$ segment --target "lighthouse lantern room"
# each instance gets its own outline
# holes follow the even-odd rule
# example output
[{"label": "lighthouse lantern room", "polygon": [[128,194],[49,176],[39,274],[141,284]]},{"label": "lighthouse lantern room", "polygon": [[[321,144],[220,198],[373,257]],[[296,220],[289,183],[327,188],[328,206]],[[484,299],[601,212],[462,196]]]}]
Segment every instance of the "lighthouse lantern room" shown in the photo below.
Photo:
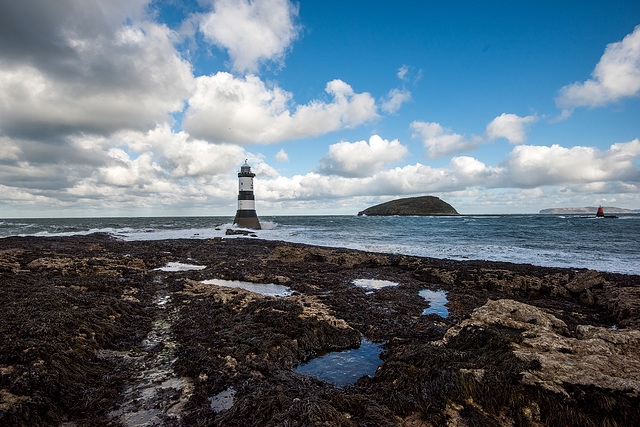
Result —
[{"label": "lighthouse lantern room", "polygon": [[235,218],[233,223],[242,228],[257,229],[262,229],[255,210],[255,200],[253,190],[253,179],[256,175],[250,171],[251,169],[246,160],[238,174],[239,183],[238,206]]}]

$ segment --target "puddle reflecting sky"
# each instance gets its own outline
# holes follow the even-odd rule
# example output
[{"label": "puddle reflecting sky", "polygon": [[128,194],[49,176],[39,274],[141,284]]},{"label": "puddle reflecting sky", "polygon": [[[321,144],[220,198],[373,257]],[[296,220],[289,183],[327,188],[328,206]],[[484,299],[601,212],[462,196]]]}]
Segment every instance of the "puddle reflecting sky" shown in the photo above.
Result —
[{"label": "puddle reflecting sky", "polygon": [[202,283],[235,288],[239,288],[266,296],[281,297],[286,297],[292,295],[293,291],[286,286],[274,284],[263,284],[238,281],[233,281],[218,279],[203,280]]},{"label": "puddle reflecting sky", "polygon": [[210,403],[211,408],[217,412],[221,412],[230,409],[233,405],[235,401],[235,396],[236,392],[234,388],[230,387],[222,392],[208,399]]},{"label": "puddle reflecting sky", "polygon": [[369,279],[357,279],[353,281],[354,285],[364,289],[375,290],[390,286],[398,286],[398,283],[385,280]]},{"label": "puddle reflecting sky", "polygon": [[375,376],[376,369],[383,363],[379,356],[382,351],[381,344],[376,344],[363,339],[360,348],[329,353],[323,356],[315,358],[304,364],[299,365],[296,369],[297,373],[314,377],[320,380],[329,382],[340,387],[353,384],[361,377],[365,375]]},{"label": "puddle reflecting sky", "polygon": [[419,292],[420,296],[430,303],[430,307],[425,309],[422,314],[425,315],[432,314],[436,314],[444,318],[448,316],[448,309],[445,305],[448,301],[446,291],[433,291],[426,289]]}]

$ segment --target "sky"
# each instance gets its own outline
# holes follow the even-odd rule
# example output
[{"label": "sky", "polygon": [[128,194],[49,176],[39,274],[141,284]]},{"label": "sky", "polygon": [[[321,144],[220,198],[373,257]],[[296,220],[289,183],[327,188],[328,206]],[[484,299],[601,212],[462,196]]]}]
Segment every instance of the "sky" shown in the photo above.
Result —
[{"label": "sky", "polygon": [[234,215],[237,206],[238,172],[246,158],[256,176],[254,183],[257,215],[354,215],[365,207],[397,198],[435,194],[465,214],[536,213],[543,208],[600,205],[640,210],[640,3],[636,1],[438,1],[140,0],[0,0],[0,217],[185,216]]}]

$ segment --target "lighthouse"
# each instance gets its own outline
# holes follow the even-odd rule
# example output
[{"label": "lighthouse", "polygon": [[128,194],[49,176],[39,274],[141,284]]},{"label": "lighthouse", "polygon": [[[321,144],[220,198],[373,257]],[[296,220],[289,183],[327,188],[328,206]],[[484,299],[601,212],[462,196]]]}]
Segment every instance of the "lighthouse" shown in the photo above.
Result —
[{"label": "lighthouse", "polygon": [[255,200],[253,190],[253,179],[256,175],[250,171],[251,169],[246,160],[238,174],[239,183],[238,206],[235,218],[233,223],[242,228],[257,229],[255,230],[262,229],[255,210]]}]

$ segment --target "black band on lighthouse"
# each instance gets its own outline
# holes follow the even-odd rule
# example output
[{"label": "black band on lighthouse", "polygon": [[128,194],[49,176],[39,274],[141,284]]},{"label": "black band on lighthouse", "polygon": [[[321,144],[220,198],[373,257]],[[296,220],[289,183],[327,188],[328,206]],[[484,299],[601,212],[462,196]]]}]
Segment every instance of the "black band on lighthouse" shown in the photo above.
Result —
[{"label": "black band on lighthouse", "polygon": [[236,213],[236,220],[239,218],[253,218],[257,219],[257,215],[255,210],[238,210]]}]

